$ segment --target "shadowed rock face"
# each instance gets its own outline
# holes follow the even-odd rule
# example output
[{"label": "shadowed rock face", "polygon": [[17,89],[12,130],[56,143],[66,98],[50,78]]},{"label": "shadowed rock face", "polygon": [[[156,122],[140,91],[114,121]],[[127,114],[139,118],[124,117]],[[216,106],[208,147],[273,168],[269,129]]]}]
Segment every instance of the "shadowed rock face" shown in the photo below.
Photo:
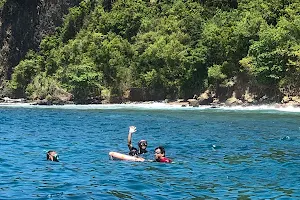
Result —
[{"label": "shadowed rock face", "polygon": [[7,0],[6,2],[0,11],[0,81],[6,79],[10,79],[13,69],[24,57],[29,50],[38,50],[42,38],[55,32],[55,28],[62,25],[64,15],[68,13],[68,8],[78,5],[81,0]]}]

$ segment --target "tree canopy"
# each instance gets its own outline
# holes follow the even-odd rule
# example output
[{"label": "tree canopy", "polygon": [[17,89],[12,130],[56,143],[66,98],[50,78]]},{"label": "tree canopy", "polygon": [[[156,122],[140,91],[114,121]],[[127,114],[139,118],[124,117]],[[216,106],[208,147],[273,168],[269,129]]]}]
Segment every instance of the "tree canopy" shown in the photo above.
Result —
[{"label": "tree canopy", "polygon": [[104,96],[115,96],[122,97],[128,88],[134,87],[145,88],[162,98],[190,98],[195,94],[199,94],[207,89],[216,90],[221,87],[231,87],[242,82],[243,88],[258,87],[260,92],[267,93],[272,90],[274,95],[279,93],[299,95],[300,81],[300,3],[296,0],[283,1],[273,0],[213,0],[209,1],[199,0],[133,0],[129,1],[121,0],[110,1],[104,0],[83,0],[78,7],[73,7],[65,18],[63,26],[57,29],[56,34],[49,36],[42,41],[38,52],[30,52],[27,57],[16,66],[9,85],[13,91],[15,96],[35,99],[50,96],[54,96],[57,91],[65,91],[73,94],[74,100],[80,103],[84,103],[90,98]]}]

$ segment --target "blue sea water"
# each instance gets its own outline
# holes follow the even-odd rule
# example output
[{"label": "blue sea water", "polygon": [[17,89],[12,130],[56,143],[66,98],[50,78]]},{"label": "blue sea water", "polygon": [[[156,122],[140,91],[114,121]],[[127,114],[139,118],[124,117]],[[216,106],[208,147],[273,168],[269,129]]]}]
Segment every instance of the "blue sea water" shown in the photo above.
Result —
[{"label": "blue sea water", "polygon": [[[75,107],[36,107],[0,106],[0,199],[167,199],[300,199],[300,112],[285,112],[273,110],[245,110],[203,109],[161,109],[141,107]],[[146,158],[153,159],[154,148],[160,145],[165,146],[167,157],[173,159],[173,164],[168,164],[152,162],[134,162],[110,160],[108,155],[109,151],[128,153],[127,141],[128,127],[135,124],[137,131],[133,136],[133,142],[135,146],[140,139],[146,139],[148,143],[149,154]],[[59,152],[60,162],[54,162],[46,161],[46,153],[49,149]]]}]

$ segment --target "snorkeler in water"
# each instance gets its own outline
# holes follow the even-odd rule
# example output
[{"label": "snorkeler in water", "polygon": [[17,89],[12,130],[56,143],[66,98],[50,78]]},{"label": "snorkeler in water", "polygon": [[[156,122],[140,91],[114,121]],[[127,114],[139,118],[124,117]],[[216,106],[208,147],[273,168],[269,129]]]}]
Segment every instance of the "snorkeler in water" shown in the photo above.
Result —
[{"label": "snorkeler in water", "polygon": [[55,162],[59,162],[58,158],[60,157],[58,156],[57,152],[53,151],[48,151],[47,154],[46,158],[47,156],[47,160],[54,161]]},{"label": "snorkeler in water", "polygon": [[134,126],[130,126],[129,128],[128,141],[129,155],[133,156],[137,156],[148,152],[147,149],[147,141],[145,140],[140,140],[138,143],[138,145],[139,149],[138,149],[134,147],[133,147],[132,143],[131,139],[132,141],[132,135],[135,131],[136,133],[136,127]]}]

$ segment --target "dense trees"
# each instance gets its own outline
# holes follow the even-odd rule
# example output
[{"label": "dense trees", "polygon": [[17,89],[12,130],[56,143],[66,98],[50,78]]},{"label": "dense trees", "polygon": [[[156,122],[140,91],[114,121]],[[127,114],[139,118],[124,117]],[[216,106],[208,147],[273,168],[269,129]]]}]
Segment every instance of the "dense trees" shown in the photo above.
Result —
[{"label": "dense trees", "polygon": [[208,88],[215,90],[220,87],[233,87],[241,82],[236,81],[242,78],[243,82],[239,87],[245,89],[254,85],[260,89],[266,88],[270,91],[278,91],[286,95],[299,95],[300,55],[300,6],[297,0],[282,1],[274,0],[255,0],[227,1],[223,0],[203,1],[188,0],[156,1],[135,0],[129,1],[121,0],[109,1],[85,0],[77,7],[72,8],[65,18],[64,25],[58,29],[55,35],[47,37],[42,41],[39,52],[28,54],[27,58],[16,67],[9,85],[15,96],[25,96],[31,98],[50,98],[67,92],[72,93],[75,101],[82,103],[93,97],[109,98],[114,96],[122,97],[126,90],[131,87],[147,88],[151,94],[164,98],[190,98],[195,94],[199,94]]}]

